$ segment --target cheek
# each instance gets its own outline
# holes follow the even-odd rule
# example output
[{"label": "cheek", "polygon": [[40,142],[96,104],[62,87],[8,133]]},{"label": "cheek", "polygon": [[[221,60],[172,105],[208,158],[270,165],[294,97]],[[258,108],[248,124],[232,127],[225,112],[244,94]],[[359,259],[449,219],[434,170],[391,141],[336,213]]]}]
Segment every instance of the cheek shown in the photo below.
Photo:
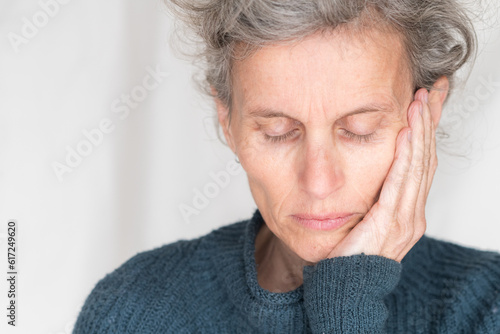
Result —
[{"label": "cheek", "polygon": [[361,151],[354,151],[347,155],[345,166],[346,185],[350,188],[354,196],[358,196],[364,203],[368,210],[376,201],[394,159],[394,155],[395,145],[389,141],[372,147],[367,147]]},{"label": "cheek", "polygon": [[[280,145],[262,145],[255,136],[248,136],[248,140],[239,140],[239,159],[248,176],[250,189],[256,201],[267,202],[272,205],[286,200],[288,196],[293,194],[299,171],[294,169],[298,154],[297,149],[286,148]],[[338,195],[351,198],[355,201],[359,200],[368,208],[372,206],[376,200],[394,159],[396,133],[389,130],[379,137],[379,142],[375,143],[358,144],[350,145],[341,143],[337,146],[343,177],[344,175],[343,186]]]},{"label": "cheek", "polygon": [[238,132],[240,135],[237,141],[238,151],[238,156],[241,163],[248,176],[252,181],[260,186],[272,189],[277,189],[285,183],[278,181],[290,175],[286,174],[291,172],[289,167],[293,158],[293,150],[285,150],[279,145],[273,145],[264,142],[262,137],[259,132],[252,128],[242,127]]},{"label": "cheek", "polygon": [[[294,168],[294,163],[295,155],[292,150],[277,149],[278,146],[267,145],[263,146],[249,141],[247,148],[242,148],[240,161],[247,174],[248,184],[253,198],[261,212],[267,212],[271,216],[278,217],[289,205],[295,203],[297,184],[297,172]],[[279,234],[276,228],[272,231]],[[267,223],[272,225],[272,220]]]},{"label": "cheek", "polygon": [[255,195],[260,194],[260,197],[265,196],[267,200],[274,201],[282,197],[289,192],[295,181],[294,172],[291,168],[292,164],[289,156],[277,154],[266,150],[257,153],[248,151],[242,155],[244,160],[240,160],[247,174],[251,190]]}]

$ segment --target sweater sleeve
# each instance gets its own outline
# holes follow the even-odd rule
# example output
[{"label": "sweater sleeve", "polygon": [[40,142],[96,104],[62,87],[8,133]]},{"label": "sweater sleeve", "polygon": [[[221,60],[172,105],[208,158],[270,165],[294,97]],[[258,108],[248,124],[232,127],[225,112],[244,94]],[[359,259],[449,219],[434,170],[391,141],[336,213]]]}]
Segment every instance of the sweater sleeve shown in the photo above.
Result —
[{"label": "sweater sleeve", "polygon": [[475,324],[474,333],[481,334],[500,333],[500,283],[497,288],[492,294],[491,302],[485,303],[487,311],[479,317],[478,322]]},{"label": "sweater sleeve", "polygon": [[312,333],[385,333],[385,323],[388,317],[388,311],[383,301],[384,297],[394,289],[399,281],[402,267],[401,263],[385,257],[374,255],[367,255],[363,254],[349,256],[324,259],[312,266],[305,266],[303,270],[304,304]]},{"label": "sweater sleeve", "polygon": [[[98,281],[87,298],[77,318],[72,334],[88,334],[143,333],[150,332],[150,322],[159,327],[159,322],[155,322],[148,317],[155,317],[155,311],[161,311],[166,318],[172,310],[169,302],[175,297],[175,293],[166,293],[171,275],[181,275],[187,257],[197,245],[197,240],[188,241],[180,240],[179,241],[154,249],[139,253],[129,259],[119,267]],[[155,296],[163,296],[161,307]],[[173,330],[170,332],[183,333],[188,331]],[[168,332],[163,327],[159,332]],[[173,325],[173,320],[166,325]],[[156,308],[149,305],[155,304]]]},{"label": "sweater sleeve", "polygon": [[449,288],[451,296],[449,298],[450,304],[446,311],[446,317],[441,321],[446,333],[470,333],[483,334],[500,333],[500,254],[493,252],[475,252],[467,258],[463,257],[462,261],[467,263],[470,269],[466,279],[455,285]]}]

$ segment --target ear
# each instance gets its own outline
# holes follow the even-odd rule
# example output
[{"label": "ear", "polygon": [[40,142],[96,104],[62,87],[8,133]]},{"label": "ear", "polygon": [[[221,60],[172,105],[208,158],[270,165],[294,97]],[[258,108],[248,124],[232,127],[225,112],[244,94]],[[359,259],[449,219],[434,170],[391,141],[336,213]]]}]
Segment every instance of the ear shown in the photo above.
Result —
[{"label": "ear", "polygon": [[429,105],[431,112],[433,122],[436,129],[441,117],[444,102],[448,94],[449,88],[449,82],[447,76],[442,76],[434,83],[433,87],[429,92]]},{"label": "ear", "polygon": [[230,115],[229,108],[218,98],[218,94],[215,88],[211,85],[211,91],[215,101],[218,118],[219,123],[223,130],[224,136],[228,145],[232,151],[236,154],[236,151],[232,134],[229,127],[230,123]]}]

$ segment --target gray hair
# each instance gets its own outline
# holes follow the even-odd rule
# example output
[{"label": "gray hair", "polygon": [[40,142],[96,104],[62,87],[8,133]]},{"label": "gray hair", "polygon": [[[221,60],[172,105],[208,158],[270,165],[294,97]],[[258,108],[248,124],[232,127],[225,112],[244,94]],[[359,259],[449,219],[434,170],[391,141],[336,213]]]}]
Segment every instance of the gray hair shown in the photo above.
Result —
[{"label": "gray hair", "polygon": [[[282,44],[297,41],[319,31],[325,31],[337,28],[347,28],[346,31],[373,27],[395,31],[401,36],[414,92],[421,88],[431,89],[439,77],[446,76],[450,83],[450,94],[455,84],[455,73],[466,63],[477,55],[477,37],[472,23],[464,7],[456,0],[234,0],[166,0],[167,7],[185,23],[192,34],[183,31],[184,40],[190,36],[193,43],[202,47],[190,54],[202,62],[203,78],[198,83],[198,88],[211,97],[217,97],[228,107],[231,116],[232,102],[231,70],[234,59],[243,59],[259,48],[272,44]],[[211,86],[215,89],[217,96],[212,95]],[[239,46],[244,46],[244,50],[240,52]]]}]

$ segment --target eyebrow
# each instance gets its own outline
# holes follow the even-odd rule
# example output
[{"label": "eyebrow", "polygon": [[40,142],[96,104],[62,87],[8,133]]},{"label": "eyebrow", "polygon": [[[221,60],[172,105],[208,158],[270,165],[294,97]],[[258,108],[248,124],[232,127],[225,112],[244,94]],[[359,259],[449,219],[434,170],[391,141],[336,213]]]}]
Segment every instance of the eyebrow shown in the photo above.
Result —
[{"label": "eyebrow", "polygon": [[[380,112],[389,113],[396,108],[391,104],[383,103],[371,103],[355,109],[355,110],[342,114],[339,118],[343,118],[354,115],[363,113],[376,112]],[[265,107],[258,107],[250,110],[247,114],[251,117],[271,118],[282,117],[287,118],[293,120],[297,120],[289,115],[281,111]]]}]

